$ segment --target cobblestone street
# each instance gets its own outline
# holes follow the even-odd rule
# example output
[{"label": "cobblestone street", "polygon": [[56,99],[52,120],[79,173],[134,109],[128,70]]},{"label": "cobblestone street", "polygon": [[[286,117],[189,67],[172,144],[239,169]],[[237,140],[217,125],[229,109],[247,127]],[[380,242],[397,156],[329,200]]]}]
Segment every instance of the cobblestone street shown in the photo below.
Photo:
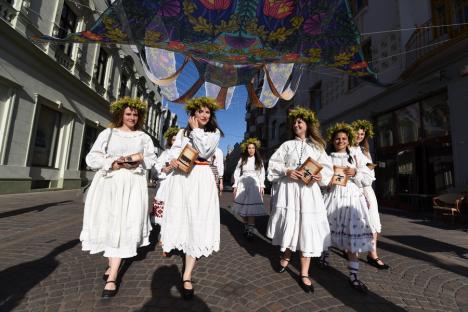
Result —
[{"label": "cobblestone street", "polygon": [[371,290],[366,296],[357,292],[348,285],[346,262],[337,251],[332,253],[330,270],[320,270],[314,261],[310,273],[315,285],[315,294],[305,294],[297,283],[299,260],[295,254],[288,273],[279,274],[272,270],[279,258],[279,252],[264,236],[267,218],[258,219],[259,236],[252,242],[246,242],[242,235],[242,225],[229,211],[232,193],[224,193],[221,202],[221,250],[213,256],[199,260],[194,272],[195,300],[188,302],[182,300],[179,291],[181,276],[182,258],[176,254],[169,258],[162,257],[161,248],[154,244],[157,233],[153,230],[152,245],[140,249],[138,256],[124,262],[120,273],[122,280],[117,297],[103,301],[100,296],[104,283],[101,277],[108,262],[101,256],[82,252],[79,240],[83,208],[79,190],[50,192],[0,196],[0,311],[253,311],[468,311],[468,234],[461,229],[449,229],[389,210],[382,214],[383,236],[379,245],[380,255],[392,268],[387,271],[379,271],[361,260],[361,277]]}]

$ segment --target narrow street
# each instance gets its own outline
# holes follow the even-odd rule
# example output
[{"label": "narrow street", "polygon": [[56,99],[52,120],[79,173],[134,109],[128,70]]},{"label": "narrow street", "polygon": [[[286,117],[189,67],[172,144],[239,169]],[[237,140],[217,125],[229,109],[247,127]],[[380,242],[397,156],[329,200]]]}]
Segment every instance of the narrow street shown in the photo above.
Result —
[{"label": "narrow street", "polygon": [[212,256],[198,260],[194,273],[196,299],[188,302],[182,300],[178,291],[182,260],[178,253],[169,258],[162,257],[161,248],[154,244],[157,233],[153,231],[152,246],[141,248],[138,257],[124,262],[121,272],[122,280],[117,297],[103,301],[100,297],[103,286],[102,275],[106,267],[106,260],[101,256],[82,252],[79,240],[83,209],[79,190],[50,192],[0,196],[0,311],[252,311],[468,311],[468,234],[461,229],[448,229],[403,215],[392,210],[382,214],[383,237],[379,245],[380,255],[392,268],[387,271],[379,271],[361,260],[361,276],[371,291],[366,295],[359,294],[348,285],[346,262],[337,251],[332,253],[330,270],[320,270],[314,261],[310,272],[315,284],[315,294],[305,294],[296,282],[299,260],[296,254],[287,273],[279,274],[272,269],[279,257],[279,251],[263,236],[268,218],[258,219],[259,236],[252,242],[245,241],[242,235],[242,224],[228,211],[232,193],[224,193],[221,199],[221,250]]}]

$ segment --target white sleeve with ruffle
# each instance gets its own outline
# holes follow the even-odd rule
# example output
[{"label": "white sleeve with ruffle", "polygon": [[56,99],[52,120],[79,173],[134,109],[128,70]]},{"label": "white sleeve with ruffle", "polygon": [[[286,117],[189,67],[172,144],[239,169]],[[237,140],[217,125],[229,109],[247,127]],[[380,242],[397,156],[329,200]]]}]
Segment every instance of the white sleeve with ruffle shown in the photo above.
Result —
[{"label": "white sleeve with ruffle", "polygon": [[285,142],[276,150],[270,158],[268,164],[268,168],[267,177],[270,182],[277,182],[282,178],[286,176],[287,169],[294,169],[292,168],[288,168],[286,164],[286,157],[288,152],[287,149],[287,142]]},{"label": "white sleeve with ruffle", "polygon": [[152,168],[155,165],[156,161],[156,157],[155,148],[152,140],[149,135],[145,134],[144,133],[143,145],[144,143],[143,150],[143,158],[142,165],[143,169],[147,169],[148,170]]},{"label": "white sleeve with ruffle", "polygon": [[315,160],[323,166],[322,170],[320,172],[322,178],[319,182],[320,187],[321,186],[328,186],[332,178],[334,173],[333,169],[333,165],[331,157],[322,149],[319,149],[319,157]]},{"label": "white sleeve with ruffle", "polygon": [[107,171],[111,170],[112,164],[119,157],[112,157],[106,153],[106,146],[108,146],[109,136],[111,133],[112,129],[108,128],[99,134],[90,151],[86,156],[86,163],[91,169],[96,170],[102,170]]},{"label": "white sleeve with ruffle", "polygon": [[219,148],[217,148],[215,153],[216,157],[215,160],[216,166],[218,170],[219,177],[222,178],[224,174],[224,156],[222,152]]},{"label": "white sleeve with ruffle", "polygon": [[260,173],[259,177],[260,187],[265,187],[265,168],[262,164],[261,170],[260,168]]},{"label": "white sleeve with ruffle", "polygon": [[373,171],[374,170],[369,169],[366,165],[368,158],[362,153],[356,155],[356,174],[353,178],[353,179],[358,186],[361,187],[371,186],[373,182],[375,179],[375,175]]},{"label": "white sleeve with ruffle", "polygon": [[220,133],[218,129],[214,132],[206,132],[200,128],[196,128],[191,131],[189,136],[193,143],[193,147],[199,152],[199,157],[201,158],[208,159],[214,154],[219,142],[220,138]]},{"label": "white sleeve with ruffle", "polygon": [[237,162],[236,168],[233,174],[234,184],[231,186],[234,188],[236,188],[238,184],[240,178],[241,170],[241,159]]}]

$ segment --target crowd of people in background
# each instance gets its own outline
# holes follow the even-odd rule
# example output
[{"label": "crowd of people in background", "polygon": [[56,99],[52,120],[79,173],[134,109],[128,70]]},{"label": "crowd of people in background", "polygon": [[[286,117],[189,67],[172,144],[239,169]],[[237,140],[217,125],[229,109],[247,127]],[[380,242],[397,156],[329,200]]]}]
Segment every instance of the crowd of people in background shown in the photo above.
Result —
[{"label": "crowd of people in background", "polygon": [[[138,247],[148,245],[151,223],[160,227],[158,242],[165,255],[176,249],[185,254],[181,284],[182,298],[189,300],[194,296],[192,274],[197,259],[209,256],[220,249],[220,213],[219,196],[223,190],[223,155],[218,145],[223,133],[217,123],[215,113],[218,108],[215,100],[206,97],[189,100],[186,106],[188,122],[185,128],[169,128],[165,134],[166,148],[157,158],[152,140],[141,129],[146,113],[146,104],[138,99],[124,98],[111,104],[112,124],[99,135],[86,159],[87,165],[97,171],[86,196],[83,227],[80,237],[83,249],[92,253],[104,252],[104,257],[108,258],[108,266],[103,276],[105,283],[102,298],[115,297],[118,288],[117,279],[121,259],[136,256]],[[309,275],[311,258],[317,258],[321,268],[329,268],[330,247],[342,251],[348,262],[349,285],[360,292],[367,292],[367,286],[359,278],[359,253],[367,253],[367,263],[381,269],[390,268],[379,257],[377,251],[377,239],[381,229],[377,200],[372,187],[375,176],[368,140],[374,135],[372,124],[365,120],[356,120],[352,124],[338,123],[327,129],[325,140],[321,134],[319,121],[314,111],[298,106],[287,113],[292,139],[284,141],[265,164],[262,158],[260,140],[248,137],[241,145],[242,154],[233,173],[233,199],[232,212],[240,217],[244,225],[244,238],[250,242],[259,234],[255,226],[255,217],[268,215],[264,205],[265,179],[272,183],[269,218],[266,235],[281,252],[275,270],[279,273],[285,272],[294,253],[298,252],[300,259],[299,285],[307,293],[314,292],[313,282]],[[152,207],[148,207],[147,170],[153,170],[157,185]],[[304,163],[314,162],[319,170],[312,172],[304,171]],[[194,150],[194,159],[183,158],[187,146]],[[190,165],[189,171],[181,169],[186,162]]]}]

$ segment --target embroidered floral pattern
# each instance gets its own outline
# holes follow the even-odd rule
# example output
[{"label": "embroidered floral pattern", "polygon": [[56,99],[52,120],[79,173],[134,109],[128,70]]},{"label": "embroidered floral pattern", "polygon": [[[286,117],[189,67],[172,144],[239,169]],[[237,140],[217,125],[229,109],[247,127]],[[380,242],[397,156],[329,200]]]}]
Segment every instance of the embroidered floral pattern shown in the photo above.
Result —
[{"label": "embroidered floral pattern", "polygon": [[296,62],[320,64],[337,68],[352,75],[361,76],[372,74],[366,61],[363,57],[360,49],[359,34],[346,0],[329,1],[307,0],[199,0],[195,1],[183,0],[128,0],[114,2],[88,30],[70,35],[64,39],[43,36],[38,40],[65,42],[99,42],[117,44],[136,44],[190,54],[201,59],[238,64],[252,64],[276,62],[281,63]]}]

